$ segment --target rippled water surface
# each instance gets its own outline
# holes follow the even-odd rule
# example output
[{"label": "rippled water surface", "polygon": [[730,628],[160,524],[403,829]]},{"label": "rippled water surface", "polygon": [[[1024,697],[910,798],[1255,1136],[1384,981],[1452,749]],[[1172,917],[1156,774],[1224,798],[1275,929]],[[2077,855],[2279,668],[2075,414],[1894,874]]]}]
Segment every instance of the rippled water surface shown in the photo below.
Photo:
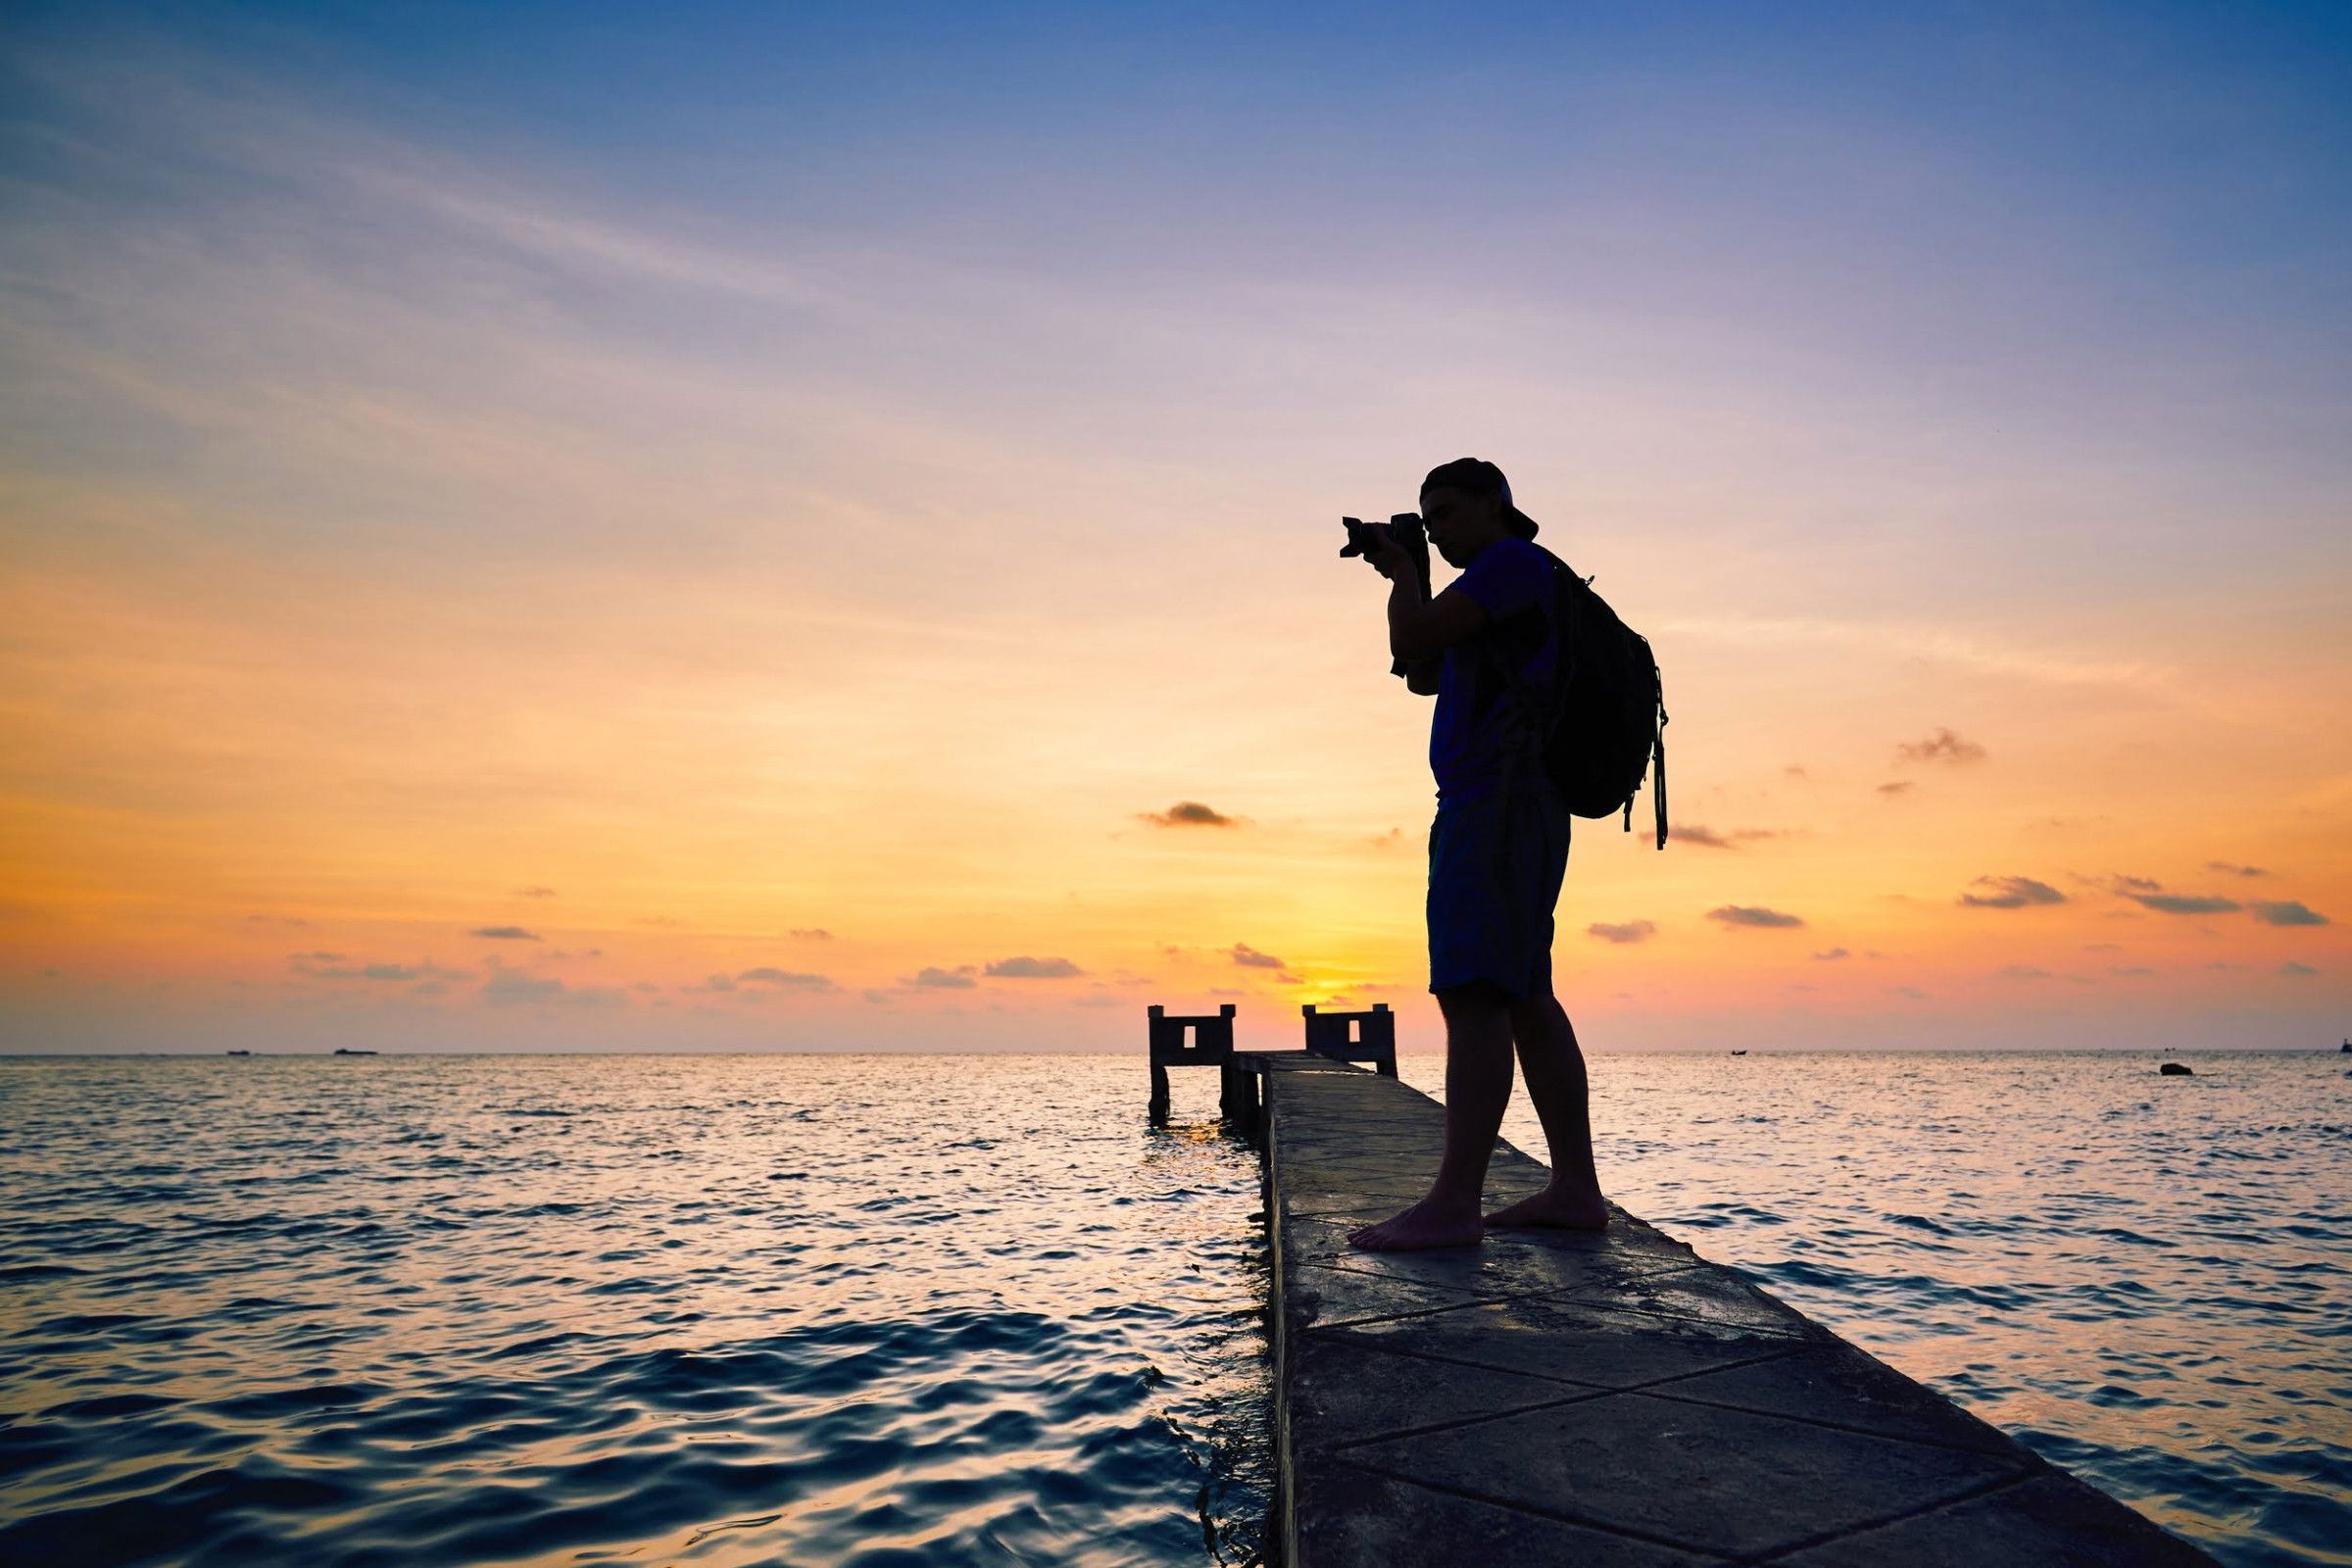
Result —
[{"label": "rippled water surface", "polygon": [[[1252,1559],[1268,1480],[1255,1159],[1204,1126],[1147,1132],[1141,1052],[1116,1057],[666,1056],[0,1059],[0,1563],[1052,1565],[1241,1563]],[[2352,1563],[2352,1081],[2339,1058],[2213,1054],[2188,1078],[2160,1078],[2146,1056],[2069,1055],[1595,1056],[1595,1115],[1604,1173],[1618,1199],[2212,1550],[2231,1566]],[[1532,1152],[1544,1147],[1522,1100],[1505,1133]],[[1214,1093],[1198,1073],[1180,1085],[1179,1116]],[[1435,1088],[1436,1058],[1406,1057],[1406,1078]]]},{"label": "rippled water surface", "polygon": [[1142,1063],[1132,1058],[827,1056],[0,1059],[0,1563],[381,1564],[1185,1565],[1252,1561],[1268,1477],[1256,1160],[1205,1127],[1147,1132]]},{"label": "rippled water surface", "polygon": [[[2158,1077],[2154,1057],[2116,1054],[1628,1055],[1592,1057],[1595,1137],[1604,1182],[1618,1200],[2144,1512],[2237,1568],[2352,1563],[2352,1056],[2212,1054],[2184,1056],[2195,1077]],[[1504,1127],[1509,1141],[1542,1158],[1543,1137],[1521,1096]],[[1443,1070],[1434,1057],[1404,1057],[1403,1076],[1436,1094]]]}]

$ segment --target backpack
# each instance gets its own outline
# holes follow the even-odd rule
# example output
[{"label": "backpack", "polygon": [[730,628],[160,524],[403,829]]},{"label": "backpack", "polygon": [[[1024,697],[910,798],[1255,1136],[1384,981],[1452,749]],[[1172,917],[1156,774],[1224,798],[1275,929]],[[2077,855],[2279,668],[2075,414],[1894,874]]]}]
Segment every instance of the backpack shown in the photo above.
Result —
[{"label": "backpack", "polygon": [[1527,692],[1505,662],[1505,675],[1526,711],[1538,716],[1544,769],[1573,814],[1600,819],[1621,812],[1630,833],[1634,803],[1654,760],[1653,798],[1657,846],[1663,850],[1668,834],[1663,728],[1667,720],[1658,666],[1646,639],[1626,626],[1609,605],[1564,563],[1544,552],[1552,564],[1562,675],[1543,697]]}]

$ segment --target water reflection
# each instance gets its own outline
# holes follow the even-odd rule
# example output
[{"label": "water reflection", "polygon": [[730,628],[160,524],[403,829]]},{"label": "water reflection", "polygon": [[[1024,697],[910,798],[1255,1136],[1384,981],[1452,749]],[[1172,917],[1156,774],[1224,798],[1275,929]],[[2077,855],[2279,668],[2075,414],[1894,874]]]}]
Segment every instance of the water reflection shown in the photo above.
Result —
[{"label": "water reflection", "polygon": [[14,1475],[0,1554],[13,1560],[364,1563],[565,1562],[1190,1564],[1253,1560],[1268,1476],[1255,1158],[1202,1124],[1145,1131],[1134,1064],[1106,1058],[692,1057],[6,1061],[0,1070],[12,1139],[0,1155],[0,1236],[11,1263],[6,1437]]}]

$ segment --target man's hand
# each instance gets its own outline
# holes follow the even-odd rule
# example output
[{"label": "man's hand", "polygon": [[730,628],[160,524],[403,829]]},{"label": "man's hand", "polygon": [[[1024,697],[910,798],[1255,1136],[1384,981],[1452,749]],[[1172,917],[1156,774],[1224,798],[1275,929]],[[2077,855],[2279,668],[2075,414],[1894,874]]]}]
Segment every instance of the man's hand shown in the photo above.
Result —
[{"label": "man's hand", "polygon": [[1366,534],[1372,545],[1364,557],[1383,576],[1393,582],[1418,578],[1418,564],[1386,524],[1366,524]]}]

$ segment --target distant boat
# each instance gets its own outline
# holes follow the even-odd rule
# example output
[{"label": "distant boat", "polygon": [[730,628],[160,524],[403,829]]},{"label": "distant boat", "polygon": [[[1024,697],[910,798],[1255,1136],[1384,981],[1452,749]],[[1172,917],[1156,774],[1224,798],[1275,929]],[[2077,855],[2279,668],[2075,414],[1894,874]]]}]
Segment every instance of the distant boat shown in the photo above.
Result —
[{"label": "distant boat", "polygon": [[1734,1055],[1743,1055],[1747,1054],[1746,1049],[1735,1049],[1729,1053]]},{"label": "distant boat", "polygon": [[252,1054],[250,1050],[242,1049],[230,1049],[225,1054],[231,1056],[250,1056]]},{"label": "distant boat", "polygon": [[372,1056],[378,1054],[374,1050],[355,1050],[347,1048],[337,1048],[332,1054],[343,1056]]},{"label": "distant boat", "polygon": [[2346,1039],[2339,1048],[2340,1053],[2345,1054],[2352,1054],[2352,1039]]}]

